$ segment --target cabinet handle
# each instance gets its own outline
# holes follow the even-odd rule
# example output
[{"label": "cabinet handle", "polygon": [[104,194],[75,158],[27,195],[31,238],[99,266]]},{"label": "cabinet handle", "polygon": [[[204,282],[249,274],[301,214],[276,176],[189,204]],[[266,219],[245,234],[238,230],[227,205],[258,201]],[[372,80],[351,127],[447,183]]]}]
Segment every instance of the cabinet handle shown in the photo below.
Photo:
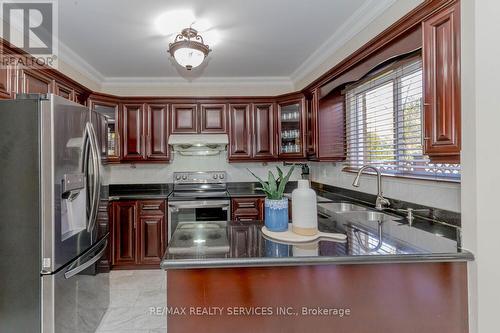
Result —
[{"label": "cabinet handle", "polygon": [[160,206],[158,205],[143,205],[142,208],[142,210],[159,210],[160,208]]},{"label": "cabinet handle", "polygon": [[253,202],[249,203],[238,203],[238,207],[241,208],[255,208],[256,206],[257,205]]}]

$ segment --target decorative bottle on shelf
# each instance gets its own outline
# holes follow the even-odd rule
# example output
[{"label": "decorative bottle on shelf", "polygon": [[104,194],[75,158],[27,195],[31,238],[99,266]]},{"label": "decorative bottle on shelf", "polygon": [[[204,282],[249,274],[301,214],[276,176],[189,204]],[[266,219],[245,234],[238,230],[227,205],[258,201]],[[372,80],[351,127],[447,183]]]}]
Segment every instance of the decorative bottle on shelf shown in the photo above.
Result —
[{"label": "decorative bottle on shelf", "polygon": [[318,233],[317,208],[316,192],[309,187],[309,180],[298,180],[298,187],[292,193],[292,230],[295,234],[310,236]]}]

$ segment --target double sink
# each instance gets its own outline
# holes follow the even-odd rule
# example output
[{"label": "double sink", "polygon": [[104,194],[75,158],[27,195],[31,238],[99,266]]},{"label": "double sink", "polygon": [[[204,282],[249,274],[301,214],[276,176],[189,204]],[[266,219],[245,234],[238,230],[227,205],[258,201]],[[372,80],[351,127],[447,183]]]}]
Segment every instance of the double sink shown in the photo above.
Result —
[{"label": "double sink", "polygon": [[318,204],[319,211],[324,213],[328,215],[331,213],[340,215],[347,220],[354,222],[384,222],[400,220],[401,218],[378,211],[375,211],[362,206],[347,202],[331,202],[329,203],[322,203]]}]

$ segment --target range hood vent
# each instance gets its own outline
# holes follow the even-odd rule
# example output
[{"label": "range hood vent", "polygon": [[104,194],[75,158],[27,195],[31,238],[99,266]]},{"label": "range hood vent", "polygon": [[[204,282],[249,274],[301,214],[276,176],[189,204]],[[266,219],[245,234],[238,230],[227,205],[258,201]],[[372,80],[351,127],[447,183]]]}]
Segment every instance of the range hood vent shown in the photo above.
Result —
[{"label": "range hood vent", "polygon": [[195,134],[191,135],[187,134],[171,134],[168,142],[172,147],[174,151],[186,156],[210,156],[219,154],[221,152],[226,150],[228,143],[228,134]]}]

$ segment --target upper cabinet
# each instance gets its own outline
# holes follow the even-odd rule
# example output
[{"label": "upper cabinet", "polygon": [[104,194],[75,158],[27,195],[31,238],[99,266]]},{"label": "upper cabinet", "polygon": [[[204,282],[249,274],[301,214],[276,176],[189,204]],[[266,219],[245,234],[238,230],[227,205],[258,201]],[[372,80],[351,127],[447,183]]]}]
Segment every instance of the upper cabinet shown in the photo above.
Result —
[{"label": "upper cabinet", "polygon": [[319,161],[341,161],[345,159],[345,97],[341,93],[340,89],[335,90],[317,101],[317,119],[316,123],[317,133],[317,156]]},{"label": "upper cabinet", "polygon": [[271,102],[267,103],[263,103],[253,104],[252,111],[254,129],[253,132],[253,158],[260,160],[271,160],[277,158],[277,144],[276,125],[275,104]]},{"label": "upper cabinet", "polygon": [[305,130],[306,126],[305,103],[305,98],[301,94],[300,96],[283,101],[278,103],[278,134],[280,137],[279,157],[283,158],[302,159],[306,157],[306,139]]},{"label": "upper cabinet", "polygon": [[123,150],[122,157],[122,161],[138,162],[155,161],[169,161],[168,134],[168,105],[162,104],[126,103],[128,104],[122,104],[122,131],[123,135],[122,144]]},{"label": "upper cabinet", "polygon": [[424,87],[424,151],[433,162],[448,163],[456,163],[460,161],[461,141],[461,112],[460,77],[460,4],[458,3],[434,15],[422,23],[423,37],[423,65]]},{"label": "upper cabinet", "polygon": [[13,78],[14,70],[12,67],[2,67],[4,68],[0,68],[0,98],[4,99],[8,99],[13,98],[14,94],[14,82]]},{"label": "upper cabinet", "polygon": [[252,141],[251,137],[253,132],[252,123],[251,104],[230,104],[229,109],[229,138],[228,157],[230,161],[247,160],[252,158]]},{"label": "upper cabinet", "polygon": [[168,105],[162,104],[147,104],[146,109],[146,160],[164,161],[168,161],[170,157],[168,143],[168,127],[169,129]]},{"label": "upper cabinet", "polygon": [[145,132],[144,127],[145,125],[144,104],[122,104],[122,129],[123,139],[122,145],[123,149],[122,154],[122,159],[128,161],[139,161],[145,159]]},{"label": "upper cabinet", "polygon": [[211,104],[205,103],[207,104],[200,104],[201,120],[201,124],[200,133],[227,133],[227,117],[226,104],[219,104],[215,103]]},{"label": "upper cabinet", "polygon": [[230,104],[229,113],[229,142],[228,155],[229,161],[271,161],[276,160],[278,156],[276,147],[277,145],[275,104],[271,101],[267,102]]},{"label": "upper cabinet", "polygon": [[119,162],[121,154],[120,135],[120,122],[119,105],[118,101],[110,98],[104,98],[96,96],[91,96],[89,100],[89,107],[93,110],[105,116],[107,120],[107,157],[106,161],[109,163],[114,163]]},{"label": "upper cabinet", "polygon": [[179,104],[175,103],[170,107],[172,108],[171,131],[174,134],[188,134],[209,133],[213,134],[220,133],[227,133],[227,104],[214,102],[212,103],[187,103]]},{"label": "upper cabinet", "polygon": [[20,71],[20,85],[21,93],[38,94],[45,94],[52,93],[54,89],[53,86],[53,80],[49,77],[41,73],[34,70],[24,69]]},{"label": "upper cabinet", "polygon": [[197,104],[172,104],[172,125],[171,134],[194,134],[198,133],[198,109]]}]

